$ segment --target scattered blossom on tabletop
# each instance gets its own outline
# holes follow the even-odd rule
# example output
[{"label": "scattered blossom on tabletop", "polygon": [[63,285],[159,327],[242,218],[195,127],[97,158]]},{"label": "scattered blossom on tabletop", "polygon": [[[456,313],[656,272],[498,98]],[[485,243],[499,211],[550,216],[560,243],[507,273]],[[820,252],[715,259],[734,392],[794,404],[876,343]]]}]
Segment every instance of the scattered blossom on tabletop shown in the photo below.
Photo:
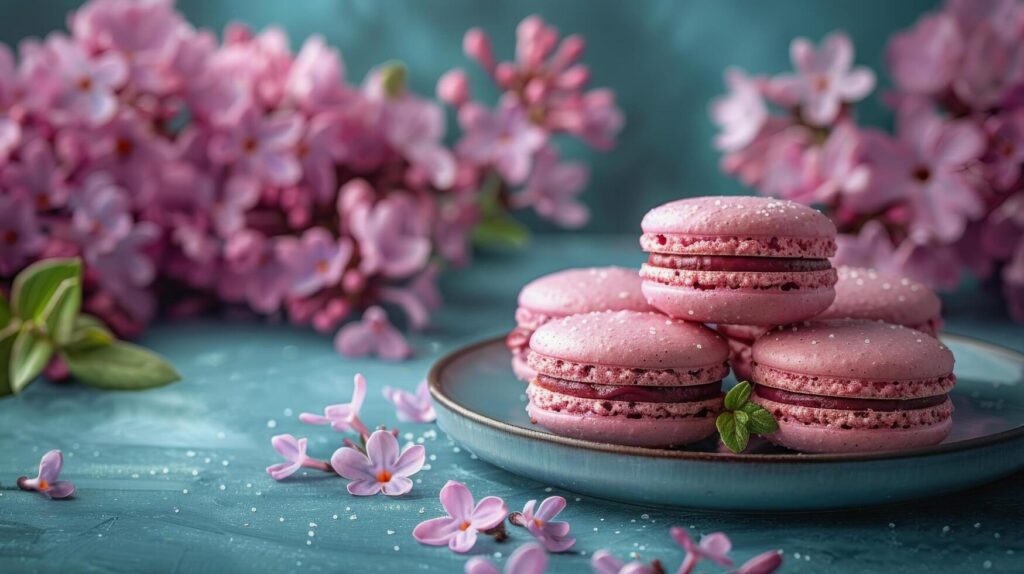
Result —
[{"label": "scattered blossom on tabletop", "polygon": [[391,387],[384,387],[382,391],[383,397],[395,406],[397,419],[403,422],[428,423],[436,421],[436,414],[426,379],[417,386],[415,393]]},{"label": "scattered blossom on tabletop", "polygon": [[528,543],[519,547],[511,554],[506,563],[503,570],[499,570],[496,566],[487,559],[482,557],[473,557],[466,562],[464,570],[466,574],[544,574],[548,564],[548,557],[543,547],[535,543]]},{"label": "scattered blossom on tabletop", "polygon": [[315,425],[330,425],[332,429],[338,432],[346,432],[353,430],[365,439],[370,435],[366,425],[359,419],[359,414],[366,396],[366,378],[361,374],[356,374],[354,378],[352,400],[348,403],[335,404],[325,407],[323,416],[304,412],[299,415],[300,422]]},{"label": "scattered blossom on tabletop", "polygon": [[723,532],[717,532],[702,536],[699,543],[695,544],[685,528],[674,527],[669,530],[672,538],[687,553],[679,570],[679,574],[691,574],[701,560],[707,560],[721,566],[731,567],[733,563],[728,554],[732,547],[731,541]]},{"label": "scattered blossom on tabletop", "polygon": [[720,129],[714,145],[723,152],[722,169],[765,194],[817,205],[832,217],[840,232],[836,263],[853,264],[898,272],[937,288],[954,289],[966,272],[1000,283],[1012,316],[1024,321],[1024,65],[1024,27],[1007,25],[1024,19],[1024,5],[1013,0],[986,2],[948,0],[942,7],[921,17],[912,27],[893,35],[886,50],[888,73],[896,88],[883,96],[896,115],[894,134],[858,124],[853,106],[874,88],[873,72],[854,65],[853,43],[841,31],[828,35],[816,49],[808,39],[795,38],[790,50],[795,72],[771,77],[750,76],[738,68],[725,71],[728,94],[712,102],[709,114]]},{"label": "scattered blossom on tabletop", "polygon": [[475,544],[479,534],[489,534],[500,527],[508,514],[508,508],[501,498],[493,496],[486,497],[475,503],[473,495],[465,485],[459,482],[449,480],[440,491],[440,502],[447,512],[447,516],[427,520],[417,525],[412,534],[419,543],[435,546],[448,546],[453,552],[464,553],[470,551]]},{"label": "scattered blossom on tabletop", "polygon": [[266,468],[267,473],[275,480],[280,481],[288,478],[303,467],[326,471],[331,471],[331,467],[326,462],[307,456],[307,438],[296,439],[293,435],[287,434],[273,436],[271,443],[275,451],[287,460],[273,465]]},{"label": "scattered blossom on tabletop", "polygon": [[346,446],[338,449],[332,456],[330,464],[339,475],[352,481],[346,487],[352,495],[367,496],[382,493],[389,496],[398,496],[409,492],[414,484],[408,477],[418,472],[425,462],[425,448],[421,445],[412,445],[401,451],[397,440],[391,432],[384,430],[377,430],[371,434],[365,445],[365,453],[355,448]]},{"label": "scattered blossom on tabletop", "polygon": [[[0,289],[23,267],[43,258],[80,256],[86,265],[83,307],[124,335],[137,335],[158,311],[158,302],[177,313],[200,311],[218,303],[240,304],[260,314],[279,314],[324,333],[337,333],[336,348],[344,354],[402,360],[413,352],[396,326],[421,330],[438,307],[437,276],[446,266],[468,264],[473,236],[493,238],[516,226],[508,210],[531,209],[560,225],[579,226],[587,217],[577,197],[586,182],[586,167],[559,157],[560,136],[581,139],[597,149],[610,149],[624,121],[609,90],[587,88],[591,76],[580,60],[584,41],[575,35],[564,38],[534,15],[518,26],[516,62],[496,62],[484,33],[472,29],[466,36],[465,51],[489,72],[503,94],[492,106],[473,99],[465,73],[449,72],[438,83],[436,100],[411,91],[401,65],[378,66],[361,83],[347,76],[342,55],[318,36],[310,36],[294,53],[283,30],[272,26],[258,31],[233,22],[220,35],[190,25],[168,0],[91,0],[70,15],[67,30],[23,42],[16,53],[0,45]],[[461,132],[446,145],[446,104],[455,108]]]},{"label": "scattered blossom on tabletop", "polygon": [[595,574],[666,574],[659,561],[655,560],[648,564],[646,564],[638,560],[633,560],[628,563],[615,557],[610,551],[602,549],[595,552],[592,557],[591,562],[592,569]]},{"label": "scattered blossom on tabletop", "polygon": [[63,464],[63,456],[61,450],[53,449],[44,454],[40,461],[38,473],[35,478],[20,477],[17,481],[17,486],[23,490],[31,490],[39,492],[49,499],[60,499],[70,497],[75,491],[75,487],[72,482],[64,480],[58,480]]},{"label": "scattered blossom on tabletop", "polygon": [[773,550],[758,555],[745,562],[739,569],[735,571],[735,574],[771,574],[781,567],[783,560],[782,555],[780,551]]},{"label": "scattered blossom on tabletop", "polygon": [[512,513],[509,518],[513,524],[526,528],[549,552],[563,552],[575,545],[576,539],[570,535],[570,525],[566,522],[553,520],[566,506],[566,499],[560,496],[551,496],[542,501],[535,511],[536,500],[529,500],[521,513]]}]

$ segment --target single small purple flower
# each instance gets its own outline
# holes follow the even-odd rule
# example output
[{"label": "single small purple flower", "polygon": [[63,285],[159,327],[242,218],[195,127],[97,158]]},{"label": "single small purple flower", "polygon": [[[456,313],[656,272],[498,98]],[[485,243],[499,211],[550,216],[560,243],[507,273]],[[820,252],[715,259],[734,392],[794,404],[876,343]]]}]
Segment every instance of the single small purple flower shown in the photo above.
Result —
[{"label": "single small purple flower", "polygon": [[290,294],[299,297],[307,297],[325,288],[337,286],[352,255],[352,242],[347,238],[336,239],[329,231],[321,227],[315,227],[305,231],[300,239],[295,237],[283,237],[276,244],[278,257],[287,265],[291,273],[291,282]]},{"label": "single small purple flower", "polygon": [[340,354],[351,357],[361,357],[369,355],[375,355],[386,360],[401,360],[407,358],[412,354],[412,350],[400,332],[389,322],[385,311],[377,306],[372,306],[365,311],[361,321],[353,321],[343,327],[337,334],[335,340],[335,347]]},{"label": "single small purple flower", "polygon": [[372,433],[367,441],[365,454],[358,449],[348,446],[339,448],[332,456],[330,464],[339,475],[352,481],[347,486],[349,493],[358,496],[371,496],[379,492],[389,496],[403,495],[412,489],[414,483],[409,478],[421,469],[425,461],[425,448],[421,445],[411,445],[401,452],[397,440],[392,432],[385,430],[377,430]]},{"label": "single small purple flower", "polygon": [[325,408],[324,415],[318,415],[311,413],[300,413],[299,420],[307,424],[320,425],[330,425],[336,432],[346,432],[350,430],[355,430],[361,434],[367,435],[366,428],[359,418],[359,413],[362,407],[366,393],[366,378],[361,374],[356,374],[354,378],[354,387],[351,402],[332,405]]},{"label": "single small purple flower", "polygon": [[34,478],[20,477],[17,481],[17,486],[23,490],[34,490],[51,499],[60,499],[69,497],[75,492],[75,486],[69,481],[58,480],[63,464],[63,458],[61,450],[53,449],[44,454],[40,461],[38,475]]},{"label": "single small purple flower", "polygon": [[504,100],[494,112],[476,103],[467,103],[459,110],[459,121],[466,133],[456,147],[460,155],[479,164],[490,164],[511,184],[516,185],[525,181],[532,168],[533,154],[542,148],[547,138],[545,132],[530,121],[524,109],[512,101]]},{"label": "single small purple flower", "polygon": [[297,156],[297,147],[303,131],[303,119],[296,113],[283,112],[272,115],[262,115],[253,110],[244,115],[231,129],[219,132],[210,138],[209,151],[211,159],[220,164],[235,164],[244,171],[254,174],[266,183],[273,185],[290,185],[298,182],[302,174],[302,168]]},{"label": "single small purple flower", "polygon": [[383,396],[395,406],[397,418],[402,422],[425,423],[436,421],[436,414],[429,391],[426,379],[417,386],[416,394],[400,389],[389,387],[383,388]]},{"label": "single small purple flower", "polygon": [[501,497],[487,496],[475,504],[472,494],[464,484],[449,480],[440,491],[440,500],[448,515],[422,522],[415,527],[412,535],[419,543],[435,546],[447,545],[454,552],[465,553],[472,549],[480,532],[485,532],[502,524],[508,513],[508,509]]},{"label": "single small purple flower", "polygon": [[875,75],[870,69],[863,67],[853,68],[854,48],[848,36],[842,32],[833,32],[824,39],[817,50],[807,38],[795,38],[791,44],[790,50],[792,62],[797,73],[779,76],[773,80],[774,89],[782,99],[793,105],[800,105],[804,119],[814,126],[825,126],[837,118],[844,102],[855,102],[863,98],[875,87]]},{"label": "single small purple flower", "polygon": [[97,254],[109,252],[131,231],[133,219],[130,210],[130,202],[126,191],[115,184],[110,176],[102,172],[97,172],[88,177],[72,202],[72,233],[76,241],[87,252]]},{"label": "single small purple flower", "polygon": [[535,543],[528,543],[519,547],[511,554],[502,572],[486,558],[480,556],[474,557],[468,560],[465,565],[465,574],[514,574],[542,574],[546,571],[548,563],[548,557],[543,547]]},{"label": "single small purple flower", "polygon": [[594,574],[657,574],[660,572],[650,565],[641,562],[636,560],[627,563],[617,558],[608,550],[602,549],[595,552],[592,557],[591,564]]},{"label": "single small purple flower", "polygon": [[39,52],[40,59],[30,66],[29,82],[40,82],[42,94],[52,93],[50,116],[63,122],[82,123],[92,126],[98,126],[110,120],[117,111],[118,103],[115,91],[123,85],[128,75],[128,68],[120,55],[109,52],[95,57],[90,57],[81,46],[64,36],[52,35],[45,43],[45,52]]},{"label": "single small purple flower", "polygon": [[732,546],[731,541],[723,532],[717,532],[702,536],[699,544],[695,544],[685,528],[674,527],[669,530],[672,537],[686,552],[686,557],[676,574],[690,574],[701,560],[708,560],[721,566],[730,567],[733,563],[727,556]]},{"label": "single small purple flower", "polygon": [[379,290],[380,301],[397,305],[404,313],[411,329],[419,331],[428,325],[431,312],[439,308],[442,302],[437,283],[438,265],[431,263],[404,287],[382,286]]},{"label": "single small purple flower", "polygon": [[[0,183],[17,193],[30,197],[36,209],[40,211],[45,211],[63,206],[68,199],[67,169],[59,164],[50,145],[41,137],[26,142],[19,150],[19,161],[9,164],[0,175]],[[4,155],[0,149],[0,159]]]},{"label": "single small purple flower", "polygon": [[782,553],[776,550],[772,550],[758,555],[754,557],[745,563],[737,570],[732,574],[771,574],[781,567],[783,560]]},{"label": "single small purple flower", "polygon": [[578,200],[578,196],[586,185],[589,178],[589,172],[585,165],[580,162],[562,161],[557,151],[549,146],[545,146],[536,154],[534,168],[527,181],[523,192],[513,196],[513,206],[518,207],[531,206],[541,216],[567,228],[577,228],[583,226],[589,218],[589,212],[586,206]]},{"label": "single small purple flower", "polygon": [[402,194],[392,194],[371,205],[363,203],[350,217],[351,231],[357,242],[361,256],[360,269],[365,274],[378,273],[390,278],[404,278],[422,269],[428,260],[431,249],[429,230],[423,224],[423,216],[414,197]]},{"label": "single small purple flower", "polygon": [[510,519],[512,523],[526,528],[549,552],[564,552],[573,546],[576,539],[569,535],[570,525],[566,522],[553,520],[566,506],[566,500],[560,496],[553,496],[544,499],[534,513],[535,500],[528,501],[520,514],[514,513]]},{"label": "single small purple flower", "polygon": [[266,468],[267,473],[275,480],[280,481],[290,476],[303,467],[314,468],[320,470],[330,471],[331,467],[325,462],[307,456],[307,438],[296,439],[292,434],[281,434],[273,437],[271,441],[274,450],[284,457],[287,462],[275,464]]}]

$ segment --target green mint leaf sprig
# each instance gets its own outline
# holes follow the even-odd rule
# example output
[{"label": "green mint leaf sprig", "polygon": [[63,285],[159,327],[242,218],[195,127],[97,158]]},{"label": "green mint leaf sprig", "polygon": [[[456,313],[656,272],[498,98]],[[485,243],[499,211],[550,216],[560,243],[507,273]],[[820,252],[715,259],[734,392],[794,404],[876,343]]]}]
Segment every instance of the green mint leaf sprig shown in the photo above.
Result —
[{"label": "green mint leaf sprig", "polygon": [[751,434],[764,435],[774,432],[778,429],[778,425],[770,412],[754,402],[749,401],[753,388],[749,382],[743,381],[738,384],[727,393],[724,402],[724,411],[716,418],[716,425],[722,441],[729,450],[735,453],[740,453],[746,448]]},{"label": "green mint leaf sprig", "polygon": [[65,361],[71,374],[85,384],[105,389],[136,390],[160,386],[180,379],[180,375],[165,359],[139,346],[117,340],[101,321],[94,317],[80,313],[82,300],[81,263],[79,259],[48,259],[29,266],[15,278],[10,303],[0,293],[0,397],[20,392],[39,376],[56,353]]}]

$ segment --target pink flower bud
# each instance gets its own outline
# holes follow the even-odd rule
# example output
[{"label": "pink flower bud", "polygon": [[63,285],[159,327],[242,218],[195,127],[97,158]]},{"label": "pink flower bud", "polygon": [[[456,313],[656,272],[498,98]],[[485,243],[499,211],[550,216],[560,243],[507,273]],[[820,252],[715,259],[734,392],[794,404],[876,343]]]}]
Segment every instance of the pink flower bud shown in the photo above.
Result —
[{"label": "pink flower bud", "polygon": [[589,82],[590,76],[589,69],[584,65],[578,64],[573,66],[558,76],[556,81],[558,86],[563,89],[574,90],[582,89]]},{"label": "pink flower bud", "polygon": [[551,65],[551,69],[556,72],[564,69],[572,64],[581,57],[585,49],[586,44],[584,39],[578,35],[572,35],[563,39],[559,48],[552,60]]},{"label": "pink flower bud", "polygon": [[457,69],[453,69],[443,75],[438,82],[436,90],[438,99],[455,107],[458,107],[465,103],[470,97],[470,90],[467,77],[464,71]]},{"label": "pink flower bud", "polygon": [[538,77],[531,80],[527,85],[524,92],[525,99],[528,104],[535,104],[541,102],[548,93],[547,83],[545,79]]},{"label": "pink flower bud", "polygon": [[497,66],[494,72],[495,79],[499,86],[505,89],[512,89],[514,85],[517,74],[516,68],[514,64],[507,62],[503,62]]},{"label": "pink flower bud", "polygon": [[471,28],[465,35],[463,43],[463,49],[466,55],[477,62],[482,67],[490,73],[494,68],[495,64],[492,47],[489,37],[479,28]]},{"label": "pink flower bud", "polygon": [[358,271],[354,269],[345,272],[342,278],[342,287],[345,292],[351,294],[360,292],[366,286],[366,277]]}]

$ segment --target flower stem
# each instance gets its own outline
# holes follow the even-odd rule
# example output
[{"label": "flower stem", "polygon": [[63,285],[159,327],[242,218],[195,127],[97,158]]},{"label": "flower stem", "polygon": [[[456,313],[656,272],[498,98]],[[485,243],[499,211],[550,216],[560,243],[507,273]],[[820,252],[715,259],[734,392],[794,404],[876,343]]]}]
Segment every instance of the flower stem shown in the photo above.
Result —
[{"label": "flower stem", "polygon": [[320,470],[326,472],[337,473],[334,469],[328,462],[313,458],[308,458],[302,462],[302,466],[305,467]]},{"label": "flower stem", "polygon": [[369,438],[370,433],[368,429],[358,416],[352,417],[351,425],[360,435],[364,444]]}]

